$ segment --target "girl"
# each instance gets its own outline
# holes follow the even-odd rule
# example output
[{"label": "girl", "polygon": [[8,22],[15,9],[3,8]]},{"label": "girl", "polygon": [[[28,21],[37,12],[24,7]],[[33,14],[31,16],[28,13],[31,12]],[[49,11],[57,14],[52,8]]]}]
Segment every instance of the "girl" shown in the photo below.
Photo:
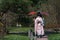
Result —
[{"label": "girl", "polygon": [[35,36],[37,34],[38,37],[42,37],[44,34],[44,32],[43,25],[44,27],[42,15],[41,15],[39,11],[37,14],[37,16],[35,20]]}]

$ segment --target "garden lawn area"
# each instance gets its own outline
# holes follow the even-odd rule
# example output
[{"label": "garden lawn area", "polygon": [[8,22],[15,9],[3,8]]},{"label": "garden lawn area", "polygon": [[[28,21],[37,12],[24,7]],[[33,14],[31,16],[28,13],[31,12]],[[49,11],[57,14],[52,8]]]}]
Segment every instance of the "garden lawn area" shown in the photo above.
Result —
[{"label": "garden lawn area", "polygon": [[49,40],[60,40],[60,34],[49,34],[48,37]]},{"label": "garden lawn area", "polygon": [[31,29],[34,29],[30,27],[11,27],[7,29],[10,31],[8,32],[27,32]]},{"label": "garden lawn area", "polygon": [[26,36],[17,35],[13,35],[9,34],[11,35],[6,35],[4,38],[4,40],[28,40],[30,39]]},{"label": "garden lawn area", "polygon": [[[24,35],[14,34],[8,34],[4,36],[4,40],[29,40],[29,37],[25,35],[23,36]],[[34,28],[28,27],[10,27],[8,28],[9,32],[29,32],[27,31]]]}]

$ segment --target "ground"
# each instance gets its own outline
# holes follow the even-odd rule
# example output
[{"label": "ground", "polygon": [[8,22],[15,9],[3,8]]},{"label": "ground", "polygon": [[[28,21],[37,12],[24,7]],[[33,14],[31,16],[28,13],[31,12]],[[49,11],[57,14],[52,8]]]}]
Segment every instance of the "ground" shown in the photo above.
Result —
[{"label": "ground", "polygon": [[48,40],[48,38],[37,38],[37,40]]},{"label": "ground", "polygon": [[6,35],[4,39],[5,40],[28,40],[30,39],[26,36],[16,35]]},{"label": "ground", "polygon": [[60,34],[49,34],[48,37],[49,40],[60,40]]},{"label": "ground", "polygon": [[[5,35],[4,40],[29,40],[29,37],[25,35],[13,34],[7,34],[9,35]],[[48,40],[46,39],[51,40],[60,40],[60,34],[48,34],[48,36],[47,34],[48,38],[43,38],[39,39],[38,37],[38,40],[46,40],[44,39]],[[14,32],[25,31],[29,31],[27,30],[31,28],[13,28],[8,30],[12,31],[10,32]]]}]

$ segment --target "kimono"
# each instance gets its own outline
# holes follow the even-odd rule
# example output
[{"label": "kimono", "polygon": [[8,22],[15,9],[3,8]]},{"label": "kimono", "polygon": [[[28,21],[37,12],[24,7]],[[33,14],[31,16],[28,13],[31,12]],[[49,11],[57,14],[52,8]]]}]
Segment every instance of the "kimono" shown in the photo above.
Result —
[{"label": "kimono", "polygon": [[38,16],[35,20],[35,28],[34,26],[35,30],[35,36],[36,34],[39,35],[44,35],[44,30],[43,25],[44,27],[43,18]]}]

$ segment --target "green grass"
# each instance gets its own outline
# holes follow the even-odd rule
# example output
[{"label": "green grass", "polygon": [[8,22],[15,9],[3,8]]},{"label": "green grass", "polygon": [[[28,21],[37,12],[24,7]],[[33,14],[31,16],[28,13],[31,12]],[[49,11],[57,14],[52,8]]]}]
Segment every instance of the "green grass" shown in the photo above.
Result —
[{"label": "green grass", "polygon": [[4,40],[28,40],[30,39],[26,36],[16,35],[6,35],[4,38]]},{"label": "green grass", "polygon": [[[4,40],[29,40],[28,36],[18,35],[12,34],[14,35],[10,34],[5,36],[4,35]],[[26,32],[31,29],[30,27],[10,27],[8,28],[9,32]],[[32,28],[32,29],[33,29],[34,28]]]},{"label": "green grass", "polygon": [[[28,36],[16,35],[9,35],[5,36],[7,38],[4,40],[30,40],[26,37]],[[9,28],[9,31],[12,32],[26,32],[31,29],[34,30],[33,28],[27,27],[18,27],[20,28],[14,27]],[[49,34],[48,37],[49,40],[60,40],[60,34]]]},{"label": "green grass", "polygon": [[49,36],[48,34],[48,39],[51,40],[60,40],[60,34],[50,34]]},{"label": "green grass", "polygon": [[[28,40],[30,39],[26,36],[18,35],[6,35],[4,38],[4,40]],[[48,36],[48,40],[60,40],[60,34],[49,34]]]},{"label": "green grass", "polygon": [[26,32],[31,29],[32,29],[34,28],[26,27],[11,27],[7,29],[11,32]]}]

